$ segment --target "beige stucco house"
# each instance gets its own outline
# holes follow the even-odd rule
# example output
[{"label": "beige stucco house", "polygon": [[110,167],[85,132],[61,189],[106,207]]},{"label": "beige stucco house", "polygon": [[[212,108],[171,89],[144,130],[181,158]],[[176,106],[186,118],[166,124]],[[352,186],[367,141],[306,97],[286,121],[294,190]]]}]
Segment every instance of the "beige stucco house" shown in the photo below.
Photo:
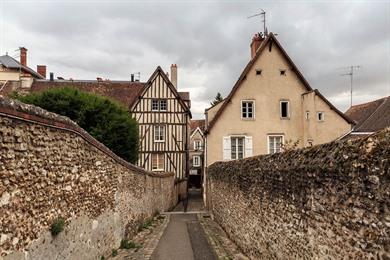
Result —
[{"label": "beige stucco house", "polygon": [[0,95],[8,95],[17,89],[29,89],[33,83],[34,79],[44,79],[46,76],[46,65],[37,65],[37,72],[27,66],[27,49],[24,47],[20,47],[20,62],[15,59],[7,54],[0,56]]},{"label": "beige stucco house", "polygon": [[207,166],[217,161],[239,159],[255,155],[279,152],[295,143],[297,147],[311,146],[332,141],[350,131],[353,121],[346,116],[336,108],[317,90],[312,88],[289,57],[276,38],[271,32],[267,37],[258,34],[252,39],[251,48],[251,59],[245,68],[228,96],[219,104],[206,110],[206,160],[205,165]]}]

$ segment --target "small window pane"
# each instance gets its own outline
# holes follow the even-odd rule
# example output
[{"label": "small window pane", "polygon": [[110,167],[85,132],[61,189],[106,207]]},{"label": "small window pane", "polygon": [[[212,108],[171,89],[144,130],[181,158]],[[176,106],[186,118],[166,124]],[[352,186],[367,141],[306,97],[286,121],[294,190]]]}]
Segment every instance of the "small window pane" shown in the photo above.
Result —
[{"label": "small window pane", "polygon": [[159,142],[163,142],[165,139],[165,126],[154,126],[154,141]]},{"label": "small window pane", "polygon": [[285,101],[283,101],[279,104],[281,104],[281,117],[284,118],[288,118],[289,116],[288,106],[289,102]]},{"label": "small window pane", "polygon": [[270,136],[268,137],[269,141],[269,153],[273,154],[274,153],[278,153],[282,151],[283,136]]},{"label": "small window pane", "polygon": [[317,113],[318,119],[318,121],[323,121],[324,119],[324,113],[323,112],[319,112]]},{"label": "small window pane", "polygon": [[253,111],[254,103],[251,101],[244,101],[246,102],[242,102],[242,118],[253,118]]},{"label": "small window pane", "polygon": [[153,99],[152,102],[152,111],[158,111],[159,109],[159,104],[158,100]]},{"label": "small window pane", "polygon": [[162,111],[166,111],[167,109],[167,100],[160,100],[160,110]]},{"label": "small window pane", "polygon": [[152,154],[152,170],[156,170],[163,171],[164,169],[164,154]]},{"label": "small window pane", "polygon": [[240,159],[244,158],[244,137],[232,137],[231,140],[231,158],[234,159]]}]

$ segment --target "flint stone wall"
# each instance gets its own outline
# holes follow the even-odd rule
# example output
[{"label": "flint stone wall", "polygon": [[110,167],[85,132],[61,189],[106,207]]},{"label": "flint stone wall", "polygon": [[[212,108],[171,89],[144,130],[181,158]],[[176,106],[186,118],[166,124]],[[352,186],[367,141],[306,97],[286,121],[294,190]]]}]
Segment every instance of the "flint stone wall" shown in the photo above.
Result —
[{"label": "flint stone wall", "polygon": [[[59,116],[36,107],[20,103],[0,96],[0,259],[100,259],[101,255],[110,255],[112,248],[118,248],[122,238],[130,238],[135,234],[139,225],[158,211],[164,211],[174,206],[177,200],[174,191],[174,173],[157,174],[149,172],[130,164],[118,157],[107,148],[89,135],[68,118]],[[50,225],[58,217],[64,217],[67,223],[65,230],[56,237],[52,237],[49,231]]]},{"label": "flint stone wall", "polygon": [[230,162],[217,162],[208,168],[208,198],[214,218],[223,227],[227,233],[248,256],[254,259],[390,259],[390,217],[389,213],[390,201],[390,128],[378,134],[361,140],[328,143],[311,148],[270,155],[266,155]]}]

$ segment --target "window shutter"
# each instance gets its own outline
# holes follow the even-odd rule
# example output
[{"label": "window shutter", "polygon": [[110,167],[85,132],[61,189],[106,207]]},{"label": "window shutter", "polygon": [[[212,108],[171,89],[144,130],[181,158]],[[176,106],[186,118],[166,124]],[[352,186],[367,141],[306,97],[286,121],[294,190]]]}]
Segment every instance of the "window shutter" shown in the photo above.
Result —
[{"label": "window shutter", "polygon": [[245,157],[251,157],[253,154],[253,150],[252,137],[250,136],[246,136],[245,139]]},{"label": "window shutter", "polygon": [[230,137],[223,137],[223,160],[230,160],[231,158],[231,141]]}]

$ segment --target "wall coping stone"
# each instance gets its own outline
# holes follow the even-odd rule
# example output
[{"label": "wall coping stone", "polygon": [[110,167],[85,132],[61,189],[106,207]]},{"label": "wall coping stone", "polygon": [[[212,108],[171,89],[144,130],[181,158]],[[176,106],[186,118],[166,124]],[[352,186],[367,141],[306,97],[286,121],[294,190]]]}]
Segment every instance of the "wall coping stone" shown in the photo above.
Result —
[{"label": "wall coping stone", "polygon": [[134,165],[121,158],[79,126],[78,124],[67,117],[56,114],[45,110],[39,107],[32,105],[23,103],[17,100],[11,99],[0,95],[0,115],[20,120],[38,124],[57,129],[68,131],[77,134],[90,144],[110,157],[118,163],[127,168],[139,174],[148,175],[152,177],[164,178],[174,176],[174,172],[165,172],[161,173],[148,171],[140,167]]}]

